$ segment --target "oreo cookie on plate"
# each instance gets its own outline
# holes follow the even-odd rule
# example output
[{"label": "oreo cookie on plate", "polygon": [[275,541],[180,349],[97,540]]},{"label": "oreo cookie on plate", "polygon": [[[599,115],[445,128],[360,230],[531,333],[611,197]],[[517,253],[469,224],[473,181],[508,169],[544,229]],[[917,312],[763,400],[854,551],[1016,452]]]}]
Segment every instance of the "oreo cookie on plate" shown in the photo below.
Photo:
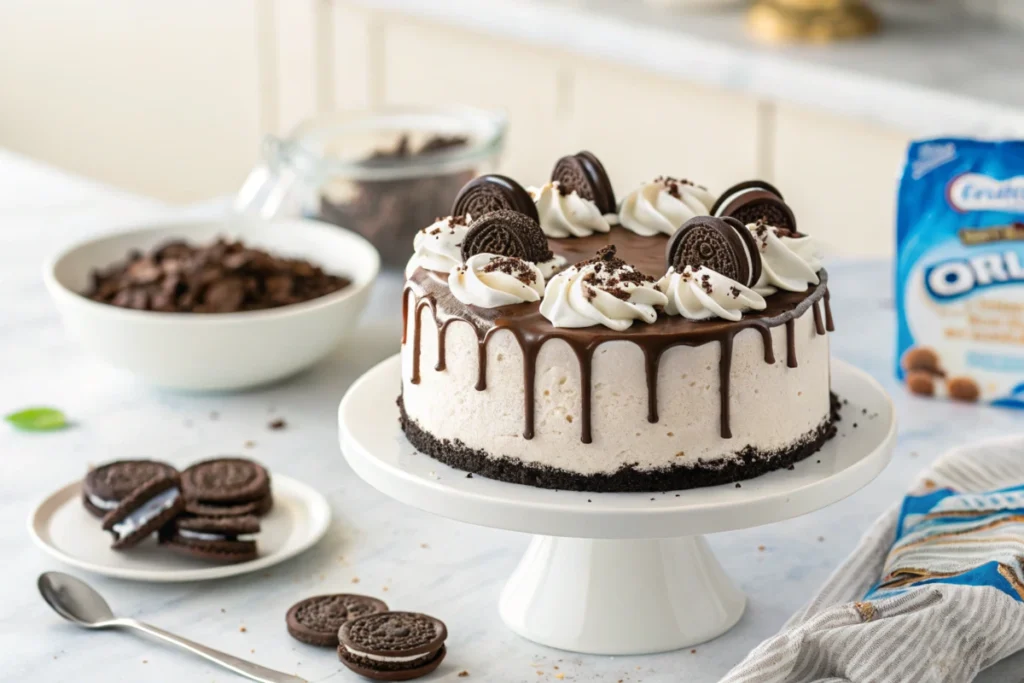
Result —
[{"label": "oreo cookie on plate", "polygon": [[84,479],[82,487],[82,501],[85,508],[95,516],[101,518],[114,509],[133,491],[142,485],[154,479],[166,476],[177,476],[177,470],[169,464],[151,460],[123,460],[104,464],[89,471]]},{"label": "oreo cookie on plate", "polygon": [[435,618],[423,614],[407,612],[386,612],[361,617],[346,623],[340,628],[338,653],[340,659],[349,669],[362,676],[376,680],[397,681],[409,680],[423,676],[435,670],[447,654],[444,644],[447,634],[446,624]]},{"label": "oreo cookie on plate", "polygon": [[328,647],[337,647],[339,643],[339,629],[347,622],[366,615],[387,612],[389,607],[382,601],[371,597],[354,594],[333,594],[316,596],[304,599],[291,607],[286,616],[287,630],[292,637],[307,644]]},{"label": "oreo cookie on plate", "polygon": [[120,550],[134,546],[159,529],[182,512],[185,504],[181,489],[181,482],[177,475],[154,478],[128,494],[115,509],[111,510],[103,519],[102,529],[111,533],[114,539],[111,548]]},{"label": "oreo cookie on plate", "polygon": [[219,517],[254,514],[263,515],[272,508],[271,480],[267,470],[252,460],[235,457],[223,457],[198,462],[181,473],[182,484],[187,503],[187,513],[207,517]]},{"label": "oreo cookie on plate", "polygon": [[167,548],[181,554],[225,564],[243,562],[255,559],[258,554],[256,535],[260,530],[260,522],[254,515],[227,517],[204,517],[180,516],[173,519],[160,529],[160,543]]}]

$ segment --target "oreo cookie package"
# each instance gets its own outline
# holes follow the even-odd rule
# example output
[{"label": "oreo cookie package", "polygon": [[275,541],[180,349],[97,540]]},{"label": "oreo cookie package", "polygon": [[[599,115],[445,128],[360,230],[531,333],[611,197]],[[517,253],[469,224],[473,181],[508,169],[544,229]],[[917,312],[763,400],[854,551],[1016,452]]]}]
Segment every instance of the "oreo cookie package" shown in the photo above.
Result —
[{"label": "oreo cookie package", "polygon": [[1024,141],[997,142],[948,138],[914,142],[909,149],[898,197],[896,289],[898,320],[897,376],[915,393],[1024,409]]}]

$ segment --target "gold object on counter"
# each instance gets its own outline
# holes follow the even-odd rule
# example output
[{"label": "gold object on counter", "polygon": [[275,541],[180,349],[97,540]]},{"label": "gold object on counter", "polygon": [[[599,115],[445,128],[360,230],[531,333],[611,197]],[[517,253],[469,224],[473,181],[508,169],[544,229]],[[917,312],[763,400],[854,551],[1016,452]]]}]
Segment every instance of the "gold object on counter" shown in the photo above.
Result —
[{"label": "gold object on counter", "polygon": [[826,43],[873,34],[879,29],[880,22],[877,15],[861,0],[757,0],[749,11],[747,19],[748,28],[757,38],[771,42],[797,42]]}]

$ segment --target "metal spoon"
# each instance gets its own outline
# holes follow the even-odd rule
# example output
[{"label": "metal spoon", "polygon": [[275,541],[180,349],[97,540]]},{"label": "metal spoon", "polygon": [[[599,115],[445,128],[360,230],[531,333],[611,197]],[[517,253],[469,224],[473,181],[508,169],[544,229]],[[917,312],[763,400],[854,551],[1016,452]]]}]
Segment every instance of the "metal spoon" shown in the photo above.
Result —
[{"label": "metal spoon", "polygon": [[128,618],[115,618],[109,606],[100,594],[82,580],[61,572],[46,572],[39,576],[38,587],[45,601],[60,615],[71,622],[90,629],[120,628],[133,628],[186,649],[243,676],[262,683],[308,683],[304,679],[260,666],[174,635],[150,625]]}]

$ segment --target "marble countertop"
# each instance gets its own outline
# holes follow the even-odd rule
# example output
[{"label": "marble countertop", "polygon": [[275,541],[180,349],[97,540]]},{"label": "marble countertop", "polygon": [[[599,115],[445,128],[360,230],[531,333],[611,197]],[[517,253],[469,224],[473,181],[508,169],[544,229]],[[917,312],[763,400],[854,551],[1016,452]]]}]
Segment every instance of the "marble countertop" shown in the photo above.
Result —
[{"label": "marble countertop", "polygon": [[[40,498],[84,473],[88,465],[120,457],[154,456],[182,464],[187,454],[241,452],[262,460],[273,470],[317,486],[329,499],[334,517],[328,536],[315,548],[286,563],[259,574],[204,583],[149,585],[87,576],[122,614],[145,620],[195,640],[316,681],[357,681],[331,653],[294,642],[284,631],[284,613],[291,604],[306,595],[353,590],[385,598],[392,605],[437,614],[450,629],[448,660],[430,680],[511,682],[567,680],[636,683],[711,683],[782,625],[850,551],[871,521],[900,496],[909,480],[948,447],[1020,429],[1019,413],[910,398],[891,377],[891,349],[894,326],[888,264],[879,261],[831,263],[837,332],[832,337],[835,355],[872,373],[893,394],[902,424],[894,461],[877,480],[853,496],[819,512],[785,522],[708,537],[720,561],[750,599],[745,615],[732,632],[695,650],[641,657],[582,656],[544,648],[511,634],[496,614],[498,593],[526,545],[528,536],[445,520],[392,501],[356,478],[337,449],[336,406],[349,384],[372,364],[398,350],[400,282],[396,276],[381,278],[359,332],[349,344],[311,370],[273,387],[236,394],[201,395],[160,392],[98,363],[67,338],[40,282],[39,265],[51,251],[82,236],[182,212],[89,183],[0,152],[0,313],[0,413],[33,404],[58,405],[75,421],[71,429],[49,434],[19,433],[0,423],[0,553],[4,566],[0,595],[0,681],[150,682],[242,680],[175,650],[123,633],[82,631],[61,621],[36,594],[35,579],[42,570],[65,569],[30,543],[25,519]],[[1024,662],[1019,658],[982,679],[1005,682]],[[266,429],[269,416],[286,418],[288,429],[278,432]]]},{"label": "marble countertop", "polygon": [[1003,137],[1024,135],[1024,89],[1019,87],[1020,32],[972,21],[929,2],[888,4],[883,11],[884,31],[871,38],[826,46],[771,47],[754,42],[745,32],[742,4],[731,3],[723,9],[667,8],[637,0],[488,0],[485,12],[477,0],[354,0],[358,5],[415,16],[546,47],[610,61],[775,101],[810,107],[903,130],[915,136],[954,134]]}]

